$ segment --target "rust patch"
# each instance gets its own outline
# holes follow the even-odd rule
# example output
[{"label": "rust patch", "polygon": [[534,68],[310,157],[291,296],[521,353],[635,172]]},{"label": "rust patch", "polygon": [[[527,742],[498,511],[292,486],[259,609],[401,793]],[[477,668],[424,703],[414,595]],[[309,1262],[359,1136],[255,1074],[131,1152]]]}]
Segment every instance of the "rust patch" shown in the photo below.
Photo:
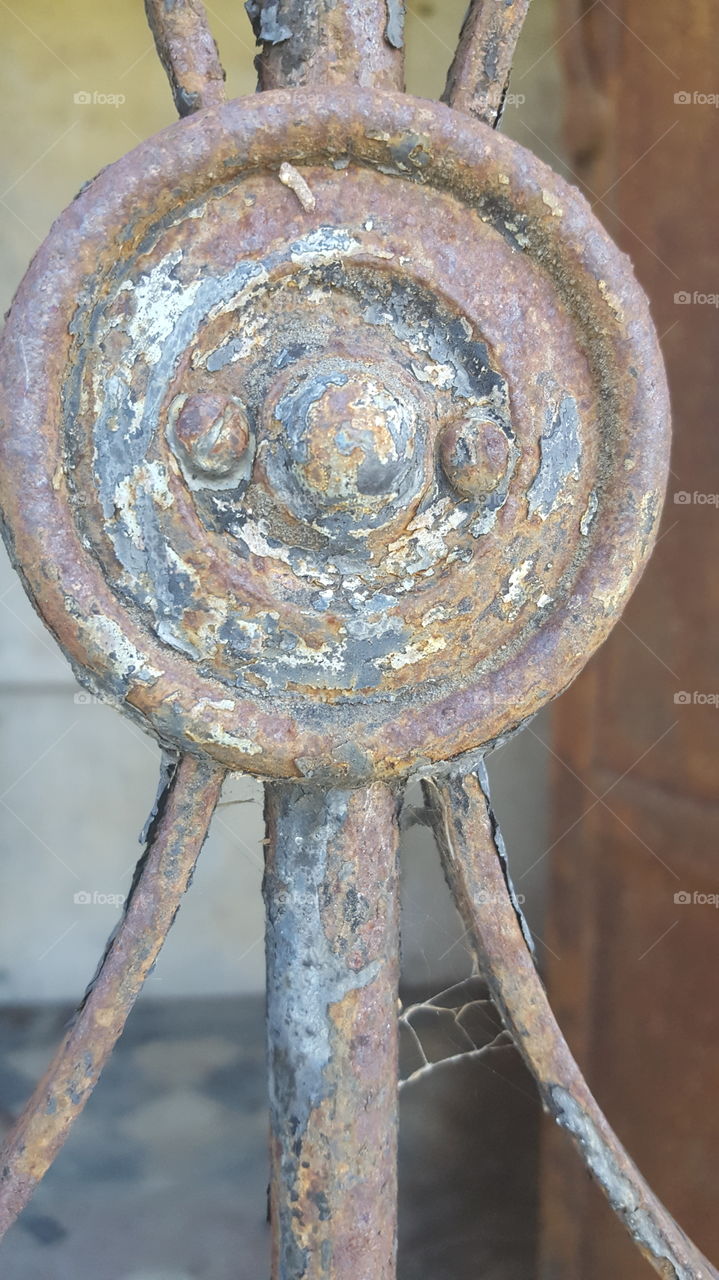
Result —
[{"label": "rust patch", "polygon": [[261,52],[256,59],[260,88],[265,90],[314,84],[318,87],[354,84],[364,88],[403,89],[403,48],[404,0],[304,0],[247,0],[246,5]]},{"label": "rust patch", "polygon": [[[530,0],[505,0],[500,4],[489,3],[485,0],[472,0],[462,30],[459,43],[450,69],[443,99],[456,109],[470,114],[493,128],[500,122],[515,50],[529,7]],[[548,203],[554,199],[548,192]]]}]

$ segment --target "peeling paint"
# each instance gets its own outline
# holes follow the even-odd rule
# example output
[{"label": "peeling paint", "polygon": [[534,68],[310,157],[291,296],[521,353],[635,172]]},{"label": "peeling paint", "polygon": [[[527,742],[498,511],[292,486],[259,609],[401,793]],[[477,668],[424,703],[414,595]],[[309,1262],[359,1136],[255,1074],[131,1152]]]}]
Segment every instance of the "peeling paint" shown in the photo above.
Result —
[{"label": "peeling paint", "polygon": [[540,465],[528,492],[528,507],[530,515],[538,514],[542,520],[546,519],[561,501],[567,501],[566,483],[571,476],[578,477],[581,454],[580,420],[576,400],[571,395],[562,395],[547,407],[545,419],[546,425],[540,440]]},{"label": "peeling paint", "polygon": [[[273,1227],[281,1272],[289,1277],[305,1274],[311,1257],[326,1257],[335,1275],[355,1275],[358,1249],[368,1274],[389,1278],[388,1265],[394,1263],[394,1194],[396,1179],[397,1114],[396,1110],[398,946],[397,824],[394,798],[380,786],[356,793],[296,785],[269,787],[267,798],[269,844],[264,886],[267,915],[267,1022],[274,1185],[287,1191],[272,1207]],[[365,1177],[376,1180],[379,1172],[385,1194],[366,1199],[356,1192]],[[356,1114],[362,1114],[363,1142],[355,1140]],[[360,861],[352,856],[357,842],[366,843],[366,854]]]},{"label": "peeling paint", "polygon": [[258,42],[265,42],[273,45],[280,44],[292,38],[292,31],[290,27],[280,21],[278,16],[281,6],[281,0],[246,0],[245,7],[255,32]]},{"label": "peeling paint", "polygon": [[387,10],[387,20],[385,30],[385,38],[394,49],[402,49],[404,44],[405,0],[386,0]]},{"label": "peeling paint", "polygon": [[[472,121],[444,109],[326,85],[320,115],[298,112],[281,93],[215,108],[212,128],[171,130],[95,180],[58,225],[14,306],[2,344],[8,375],[0,453],[13,483],[2,488],[11,543],[38,547],[24,572],[81,676],[163,739],[264,775],[355,778],[435,767],[499,739],[569,681],[608,629],[634,583],[655,531],[662,480],[663,387],[640,297],[622,260],[574,194],[513,143],[489,134],[478,149]],[[461,440],[482,424],[506,450],[506,470],[496,488],[472,486],[441,446],[447,427]],[[261,51],[261,74],[304,75],[314,55],[297,37],[290,2],[273,16],[293,37]],[[230,404],[237,432],[193,444],[206,405]],[[90,602],[125,633],[142,670],[126,654],[117,675],[112,640],[92,621]],[[314,211],[288,199],[277,177],[282,162],[300,174],[318,200]],[[637,322],[610,324],[599,280]],[[580,528],[592,490],[602,495],[588,537]],[[343,372],[317,398],[301,396],[329,371]],[[378,9],[373,1],[362,17],[376,37]],[[57,565],[56,579],[38,566]]]}]

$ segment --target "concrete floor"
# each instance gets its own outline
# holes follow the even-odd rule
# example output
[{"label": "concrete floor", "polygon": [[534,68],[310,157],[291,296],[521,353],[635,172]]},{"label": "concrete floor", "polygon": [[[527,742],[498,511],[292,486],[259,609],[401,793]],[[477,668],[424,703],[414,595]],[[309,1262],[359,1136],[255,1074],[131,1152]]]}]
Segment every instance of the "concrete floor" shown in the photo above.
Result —
[{"label": "concrete floor", "polygon": [[[0,1274],[8,1280],[263,1280],[268,1274],[266,1119],[262,1000],[240,999],[141,1001],[86,1111],[58,1161],[2,1247]],[[533,1280],[538,1101],[514,1049],[506,1047],[440,1069],[403,1090],[401,1119],[399,1280]],[[0,1012],[0,1119],[6,1125],[25,1100],[60,1035],[68,1008],[48,1007]],[[428,1051],[433,1059],[441,1053],[435,1036]]]}]

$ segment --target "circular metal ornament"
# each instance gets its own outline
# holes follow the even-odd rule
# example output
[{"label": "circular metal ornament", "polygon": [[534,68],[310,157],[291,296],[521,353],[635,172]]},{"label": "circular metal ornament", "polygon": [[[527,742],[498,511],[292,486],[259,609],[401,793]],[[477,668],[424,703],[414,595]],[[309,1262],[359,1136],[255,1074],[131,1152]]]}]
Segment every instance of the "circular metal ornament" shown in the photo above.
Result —
[{"label": "circular metal ornament", "polygon": [[58,220],[23,281],[10,313],[2,345],[0,488],[7,539],[33,600],[84,683],[137,718],[163,741],[261,776],[356,781],[425,769],[487,745],[514,729],[569,683],[610,630],[641,572],[655,535],[666,477],[669,412],[662,364],[645,299],[630,270],[579,194],[518,145],[456,111],[401,95],[336,90],[273,92],[203,111],[170,127],[97,176]]}]

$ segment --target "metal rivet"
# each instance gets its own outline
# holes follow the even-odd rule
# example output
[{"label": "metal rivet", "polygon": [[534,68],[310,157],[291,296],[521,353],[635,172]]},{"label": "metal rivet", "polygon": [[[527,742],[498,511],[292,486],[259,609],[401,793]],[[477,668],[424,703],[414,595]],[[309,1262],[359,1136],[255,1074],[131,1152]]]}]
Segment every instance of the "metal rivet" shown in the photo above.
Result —
[{"label": "metal rivet", "polygon": [[304,458],[294,460],[293,469],[300,483],[326,506],[374,506],[391,492],[405,460],[399,453],[396,437],[404,408],[380,386],[369,380],[344,377],[344,385],[330,385],[306,408],[301,439]]},{"label": "metal rivet", "polygon": [[462,497],[478,499],[492,493],[498,486],[506,474],[509,457],[509,442],[506,434],[496,422],[490,419],[470,418],[458,418],[449,423],[441,433],[439,448],[440,458],[443,470],[453,489]]},{"label": "metal rivet", "polygon": [[195,472],[216,479],[228,476],[235,468],[247,449],[249,438],[249,424],[247,415],[242,405],[226,395],[205,393],[188,395],[177,414],[173,430],[173,442],[186,465]]}]

